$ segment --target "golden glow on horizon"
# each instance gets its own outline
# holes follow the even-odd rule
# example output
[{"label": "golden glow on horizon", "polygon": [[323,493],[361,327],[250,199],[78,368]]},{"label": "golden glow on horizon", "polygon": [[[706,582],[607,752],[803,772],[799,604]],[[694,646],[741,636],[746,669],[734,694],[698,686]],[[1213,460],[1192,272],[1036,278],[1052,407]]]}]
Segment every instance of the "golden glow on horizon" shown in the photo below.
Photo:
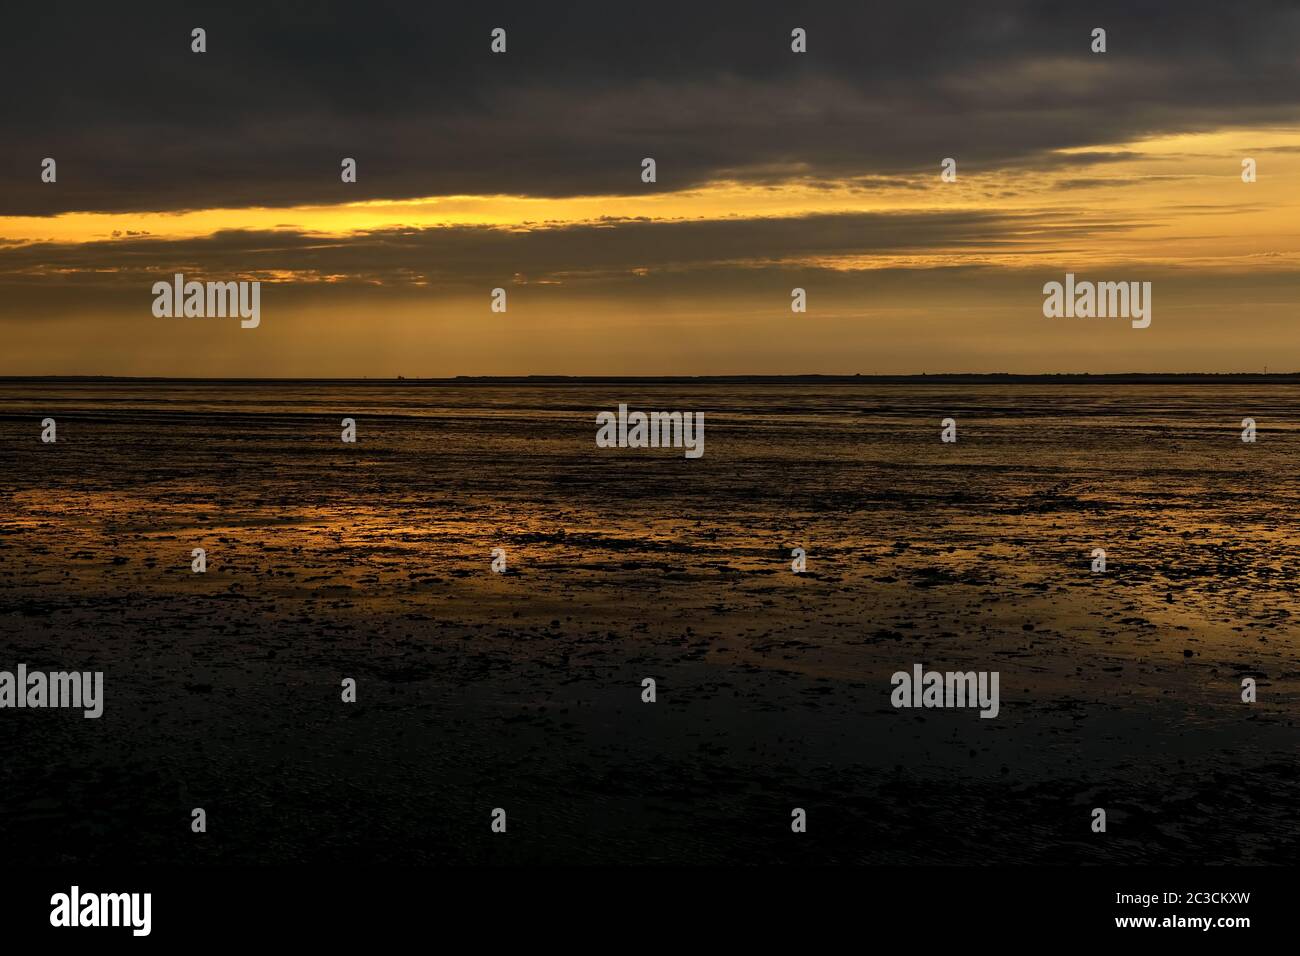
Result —
[{"label": "golden glow on horizon", "polygon": [[[767,185],[723,180],[690,190],[632,195],[555,198],[461,195],[274,208],[214,208],[178,212],[72,213],[51,217],[0,217],[0,244],[51,243],[103,243],[104,264],[65,265],[56,257],[9,270],[29,281],[112,278],[128,270],[113,250],[117,241],[202,239],[224,230],[293,231],[335,242],[381,230],[475,227],[528,231],[580,226],[617,228],[620,223],[783,219],[825,214],[1002,214],[986,238],[963,230],[913,247],[877,248],[872,235],[863,235],[862,248],[790,255],[774,233],[772,254],[746,258],[694,254],[622,270],[623,274],[686,273],[720,267],[761,270],[779,266],[837,271],[922,270],[950,267],[1025,269],[1066,262],[1073,268],[1185,268],[1205,272],[1259,274],[1300,268],[1296,181],[1300,180],[1300,129],[1258,128],[1182,134],[1058,151],[1046,168],[1017,167],[981,172],[958,168],[957,183],[941,183],[938,164],[925,176],[819,180],[800,174]],[[421,271],[395,269],[383,277],[313,269],[289,270],[252,250],[236,278],[310,286],[346,283],[387,284],[425,289],[437,284]],[[574,266],[514,280],[516,284],[565,286],[608,276],[618,271]],[[1258,182],[1241,182],[1241,159],[1250,156],[1258,163]]]},{"label": "golden glow on horizon", "polygon": [[[958,158],[958,182],[942,183],[939,155],[909,176],[817,180],[801,168],[771,169],[769,183],[718,181],[691,190],[577,197],[451,196],[299,206],[0,218],[0,247],[38,244],[0,259],[11,294],[0,298],[6,338],[0,374],[345,377],[547,374],[713,374],[1256,370],[1284,359],[1294,338],[1294,275],[1300,265],[1300,130],[1260,127],[1167,136],[1058,152],[1043,162],[980,170]],[[447,263],[412,240],[390,258],[379,240],[349,256],[348,239],[381,230],[477,227],[524,231],[607,225],[613,239],[621,223],[765,221],[761,233],[711,244],[693,235],[677,249],[676,234],[627,237],[626,253],[584,259],[591,237],[574,240],[572,261],[552,251],[493,273],[495,242],[469,243]],[[193,242],[223,231],[294,231],[310,237],[303,241],[245,235],[217,245],[226,279],[256,279],[278,285],[264,303],[275,312],[253,334],[221,321],[169,322],[152,315],[149,290],[156,268],[205,270],[205,248]],[[1042,316],[1042,283],[1070,269],[1108,279],[1158,279],[1153,326],[1141,333],[1119,324],[1056,322]],[[931,224],[886,220],[782,227],[798,217],[853,213],[935,218]],[[810,313],[790,319],[789,286],[810,284]],[[488,313],[487,289],[510,286],[510,318]],[[834,271],[789,283],[776,266]],[[1241,182],[1242,158],[1257,160],[1258,182]],[[427,248],[459,250],[455,235]]]},{"label": "golden glow on horizon", "polygon": [[[866,213],[1000,212],[1026,215],[1025,229],[982,247],[963,243],[917,255],[850,255],[805,261],[834,268],[864,268],[892,265],[990,264],[1025,265],[1042,256],[1041,247],[1090,261],[1117,259],[1193,264],[1200,268],[1248,264],[1252,268],[1295,264],[1300,254],[1293,185],[1300,176],[1300,130],[1265,128],[1172,135],[1125,143],[1057,151],[1058,159],[1082,161],[1047,169],[1013,168],[987,172],[966,172],[958,156],[958,183],[940,183],[938,165],[924,176],[825,181],[795,176],[770,185],[721,181],[690,190],[636,195],[547,198],[502,195],[445,196],[275,208],[213,208],[178,212],[68,213],[54,217],[0,217],[0,241],[74,243],[206,237],[223,230],[289,230],[335,239],[374,230],[466,226],[530,230],[644,219],[654,222],[796,217],[823,214]],[[1054,225],[1091,223],[1103,231],[1075,235],[1063,250],[1049,229]],[[1248,185],[1240,181],[1240,160],[1247,155],[1259,162],[1259,182]],[[1133,157],[1086,163],[1089,153],[1133,153]]]}]

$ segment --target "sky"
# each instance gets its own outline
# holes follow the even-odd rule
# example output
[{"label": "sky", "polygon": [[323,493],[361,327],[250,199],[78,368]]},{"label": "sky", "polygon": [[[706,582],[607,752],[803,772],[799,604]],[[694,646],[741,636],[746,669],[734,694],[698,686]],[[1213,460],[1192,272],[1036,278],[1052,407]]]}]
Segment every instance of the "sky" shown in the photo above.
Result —
[{"label": "sky", "polygon": [[[0,111],[0,375],[324,376],[842,374],[846,373],[1300,371],[1300,4],[1278,2],[749,3],[389,4],[286,3],[248,12],[182,3],[27,4],[7,12],[0,48],[12,81]],[[1135,330],[1126,319],[1045,318],[1043,285],[1069,274],[1086,281],[1151,282],[1151,326]],[[153,285],[180,272],[189,280],[261,282],[261,322],[155,316]],[[341,181],[343,158],[356,159],[357,182]],[[806,290],[807,312],[791,311],[793,288]],[[206,53],[191,51],[193,28],[206,30]],[[492,289],[506,290],[506,312],[491,311]],[[506,30],[506,53],[490,50],[495,27]],[[793,29],[806,30],[806,53],[791,51]],[[1106,53],[1092,52],[1094,28],[1106,30]],[[42,182],[44,158],[56,160],[56,181]],[[1256,181],[1243,183],[1242,160],[1255,160]],[[656,182],[641,179],[645,157],[655,159]],[[941,177],[943,159],[956,160],[956,181]]]}]

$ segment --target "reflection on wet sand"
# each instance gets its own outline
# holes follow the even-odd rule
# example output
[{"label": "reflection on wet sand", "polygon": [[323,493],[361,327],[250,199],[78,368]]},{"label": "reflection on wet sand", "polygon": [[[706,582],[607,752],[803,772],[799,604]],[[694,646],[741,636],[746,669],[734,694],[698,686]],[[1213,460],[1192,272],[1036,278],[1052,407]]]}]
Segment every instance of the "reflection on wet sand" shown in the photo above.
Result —
[{"label": "reflection on wet sand", "polygon": [[[1290,386],[961,386],[570,383],[563,385],[49,383],[0,383],[0,613],[9,663],[106,672],[104,716],[63,722],[58,714],[6,713],[0,835],[14,860],[424,861],[1291,862],[1297,851],[1297,561],[1289,540],[1296,503],[1300,389]],[[595,449],[595,414],[619,404],[706,412],[709,450],[696,461],[670,449]],[[1001,713],[892,709],[889,676],[917,662],[940,669],[1000,671]],[[188,812],[206,807],[213,839],[188,840]],[[492,840],[487,813],[508,808],[510,840]],[[1242,444],[1237,426],[1245,414],[1259,422],[1259,442]],[[59,419],[57,446],[36,440],[44,415]],[[808,833],[791,838],[792,806],[809,808]],[[1091,834],[1089,811],[1106,806],[1110,832]],[[340,419],[357,419],[358,444],[339,442]],[[939,421],[957,419],[959,442],[940,444]],[[1257,678],[1259,702],[1241,703],[1241,678]],[[358,680],[357,704],[340,704],[342,678]],[[191,548],[208,550],[207,574],[190,572]],[[490,573],[494,547],[506,549],[508,573]],[[658,680],[657,703],[640,702],[645,676]],[[790,572],[793,548],[807,549],[807,573]],[[1095,547],[1107,550],[1107,573],[1090,573]]]}]

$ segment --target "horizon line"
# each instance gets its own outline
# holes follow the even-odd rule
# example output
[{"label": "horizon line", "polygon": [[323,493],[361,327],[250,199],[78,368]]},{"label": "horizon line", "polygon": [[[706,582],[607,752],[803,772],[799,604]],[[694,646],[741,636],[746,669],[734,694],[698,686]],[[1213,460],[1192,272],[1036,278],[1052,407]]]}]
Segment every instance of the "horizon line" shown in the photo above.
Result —
[{"label": "horizon line", "polygon": [[1211,382],[1225,380],[1300,381],[1300,371],[1286,372],[1148,372],[980,373],[958,372],[887,374],[861,373],[835,374],[814,373],[682,375],[469,375],[420,377],[252,376],[139,376],[117,375],[0,375],[0,382],[95,382],[266,383],[327,382],[357,384],[480,384],[491,383],[564,384],[632,382],[651,383],[799,383],[850,384],[866,382],[899,383],[941,380],[951,382],[1086,382],[1101,381],[1134,383],[1155,382]]}]

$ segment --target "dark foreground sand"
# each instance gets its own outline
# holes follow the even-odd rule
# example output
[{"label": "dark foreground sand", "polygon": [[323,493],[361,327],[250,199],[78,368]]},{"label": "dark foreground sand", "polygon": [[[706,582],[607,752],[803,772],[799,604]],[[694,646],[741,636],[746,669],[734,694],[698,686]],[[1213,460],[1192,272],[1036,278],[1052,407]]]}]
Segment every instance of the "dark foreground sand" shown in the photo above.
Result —
[{"label": "dark foreground sand", "polygon": [[[566,862],[1293,863],[1300,853],[1296,514],[1300,493],[1300,389],[1289,386],[815,386],[598,384],[551,386],[56,384],[0,382],[0,668],[104,670],[107,700],[99,721],[64,711],[0,711],[0,845],[8,862]],[[1001,672],[1001,716],[983,721],[974,710],[893,710],[888,677],[915,664]],[[618,405],[706,412],[706,453],[596,450],[594,415]],[[939,420],[958,418],[959,444],[939,444]],[[358,419],[359,444],[339,442],[341,417]],[[59,443],[39,443],[39,420],[57,418]],[[490,573],[491,548],[505,547],[511,573]],[[1241,677],[1258,678],[1259,702],[1240,702]],[[209,550],[208,574],[190,573],[192,547]],[[808,549],[808,574],[789,572],[793,546]],[[340,703],[341,678],[358,680],[359,703]],[[1244,415],[1259,421],[1259,443],[1239,441]],[[508,834],[490,833],[491,808],[508,810]],[[1109,573],[1090,574],[1090,551],[1108,550]],[[790,809],[808,810],[808,833],[790,833]],[[1108,809],[1108,833],[1090,832],[1091,808]],[[190,833],[190,808],[202,806],[210,832]],[[659,702],[642,704],[640,680],[657,678]]]}]

